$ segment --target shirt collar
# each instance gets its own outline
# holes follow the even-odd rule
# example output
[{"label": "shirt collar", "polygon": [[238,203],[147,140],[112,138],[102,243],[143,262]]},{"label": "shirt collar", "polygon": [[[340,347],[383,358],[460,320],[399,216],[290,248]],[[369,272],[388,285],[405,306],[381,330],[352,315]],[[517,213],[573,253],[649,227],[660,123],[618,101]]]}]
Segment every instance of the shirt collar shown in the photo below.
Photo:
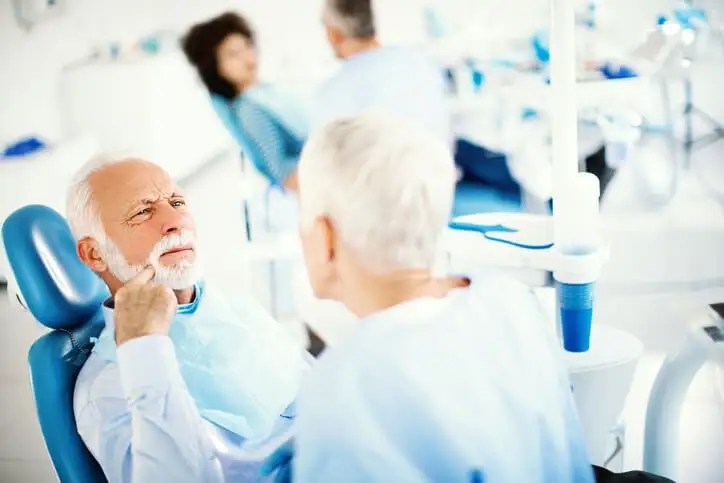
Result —
[{"label": "shirt collar", "polygon": [[357,62],[365,60],[363,59],[374,58],[380,54],[385,53],[390,51],[395,48],[393,47],[381,46],[374,48],[355,53],[346,59],[346,62]]}]

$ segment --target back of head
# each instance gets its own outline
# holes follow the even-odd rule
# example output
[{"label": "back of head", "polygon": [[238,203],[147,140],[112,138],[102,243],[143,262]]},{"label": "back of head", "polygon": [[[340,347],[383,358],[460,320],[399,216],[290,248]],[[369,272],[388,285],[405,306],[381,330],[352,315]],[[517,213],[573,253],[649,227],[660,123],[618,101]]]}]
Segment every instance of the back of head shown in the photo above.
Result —
[{"label": "back of head", "polygon": [[357,39],[368,39],[376,36],[376,31],[372,4],[372,0],[327,0],[324,14],[326,24],[335,26],[347,37]]},{"label": "back of head", "polygon": [[336,121],[310,136],[302,154],[299,167],[300,195],[302,223],[310,224],[321,215],[329,219],[342,240],[354,253],[359,262],[370,269],[380,271],[415,268],[433,268],[438,252],[440,239],[451,211],[455,179],[454,163],[445,145],[397,119],[373,111],[355,117]]},{"label": "back of head", "polygon": [[208,90],[212,93],[232,100],[237,94],[235,87],[220,75],[218,70],[217,49],[227,36],[234,34],[239,34],[251,44],[255,45],[255,33],[246,19],[237,13],[227,12],[207,21],[192,26],[182,40],[182,48],[189,62],[195,67]]}]

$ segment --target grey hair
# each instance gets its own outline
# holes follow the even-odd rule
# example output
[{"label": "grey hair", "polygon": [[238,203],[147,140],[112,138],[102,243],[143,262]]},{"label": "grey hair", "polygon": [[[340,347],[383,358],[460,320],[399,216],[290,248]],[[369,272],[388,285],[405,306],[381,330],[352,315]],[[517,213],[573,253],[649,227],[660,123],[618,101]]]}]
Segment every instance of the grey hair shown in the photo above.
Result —
[{"label": "grey hair", "polygon": [[97,204],[93,198],[93,194],[90,184],[90,179],[93,174],[111,165],[135,158],[126,152],[121,154],[102,154],[91,159],[77,171],[68,189],[66,199],[66,217],[71,231],[76,241],[89,236],[101,242],[105,241],[105,233]]},{"label": "grey hair", "polygon": [[361,39],[366,39],[376,36],[376,31],[372,4],[372,0],[326,0],[325,21],[330,24],[342,30],[345,35],[352,38]]},{"label": "grey hair", "polygon": [[442,236],[451,212],[455,180],[455,166],[447,146],[426,134],[421,128],[378,112],[368,112],[353,118],[341,119],[312,134],[302,152],[299,168],[301,223],[308,227],[320,216],[328,217],[339,231],[340,237],[368,268],[379,270],[421,268],[433,269],[438,258]]}]

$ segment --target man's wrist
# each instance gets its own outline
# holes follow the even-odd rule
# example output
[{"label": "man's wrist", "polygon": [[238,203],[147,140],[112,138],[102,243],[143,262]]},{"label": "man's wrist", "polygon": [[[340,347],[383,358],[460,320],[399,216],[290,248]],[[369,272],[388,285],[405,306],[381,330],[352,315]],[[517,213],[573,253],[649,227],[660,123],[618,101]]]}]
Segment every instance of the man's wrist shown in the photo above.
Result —
[{"label": "man's wrist", "polygon": [[173,344],[168,336],[164,334],[154,334],[147,336],[134,338],[119,347],[117,351],[122,384],[127,397],[132,397],[147,388],[166,388],[170,384],[181,380],[180,374]]},{"label": "man's wrist", "polygon": [[162,331],[147,330],[137,331],[132,332],[120,331],[116,328],[115,335],[116,346],[120,346],[123,344],[132,340],[144,337],[156,335],[168,335]]}]

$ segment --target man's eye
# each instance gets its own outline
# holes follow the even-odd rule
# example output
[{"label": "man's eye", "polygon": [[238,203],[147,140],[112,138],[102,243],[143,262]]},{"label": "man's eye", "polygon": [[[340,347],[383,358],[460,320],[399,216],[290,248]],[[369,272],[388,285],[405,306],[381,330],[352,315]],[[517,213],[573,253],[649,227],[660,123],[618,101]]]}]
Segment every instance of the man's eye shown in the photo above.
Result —
[{"label": "man's eye", "polygon": [[175,200],[171,202],[171,205],[174,207],[185,206],[186,204],[187,203],[183,200]]},{"label": "man's eye", "polygon": [[134,216],[134,217],[143,216],[147,215],[151,213],[151,209],[149,208],[144,208],[144,209],[137,212]]}]

